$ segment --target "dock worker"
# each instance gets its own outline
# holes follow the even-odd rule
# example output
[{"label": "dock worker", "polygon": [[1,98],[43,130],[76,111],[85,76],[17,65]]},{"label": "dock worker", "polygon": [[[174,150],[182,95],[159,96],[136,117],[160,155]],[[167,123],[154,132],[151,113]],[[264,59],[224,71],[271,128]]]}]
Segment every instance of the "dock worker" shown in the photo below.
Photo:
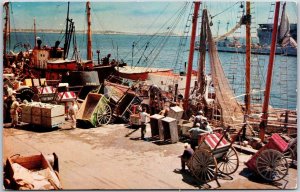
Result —
[{"label": "dock worker", "polygon": [[75,128],[76,126],[76,116],[77,106],[75,106],[75,101],[72,101],[72,103],[68,110],[68,114],[70,117],[72,122],[72,126],[70,127]]},{"label": "dock worker", "polygon": [[181,159],[181,171],[185,171],[185,167],[186,163],[190,160],[194,152],[194,151],[187,142],[186,144],[185,142],[184,146],[184,150],[182,155],[178,157],[182,158]]},{"label": "dock worker", "polygon": [[10,110],[10,113],[12,121],[11,120],[11,125],[13,128],[17,126],[18,122],[18,118],[19,102],[14,95],[11,96],[12,102]]},{"label": "dock worker", "polygon": [[213,133],[213,131],[211,127],[207,121],[204,121],[202,125],[202,129],[205,131],[210,132],[208,133]]},{"label": "dock worker", "polygon": [[150,116],[146,111],[146,108],[143,108],[139,115],[140,115],[141,131],[141,140],[145,140],[146,129],[147,117],[151,117]]},{"label": "dock worker", "polygon": [[194,122],[193,127],[196,127],[196,124],[199,123],[201,128],[203,122],[208,120],[207,119],[204,115],[203,112],[203,111],[200,110],[200,112],[199,110],[194,118]]},{"label": "dock worker", "polygon": [[197,122],[196,127],[194,127],[189,130],[190,136],[190,141],[192,149],[195,150],[196,146],[198,146],[198,135],[202,133],[203,133],[202,129],[200,129],[200,124],[198,123]]}]

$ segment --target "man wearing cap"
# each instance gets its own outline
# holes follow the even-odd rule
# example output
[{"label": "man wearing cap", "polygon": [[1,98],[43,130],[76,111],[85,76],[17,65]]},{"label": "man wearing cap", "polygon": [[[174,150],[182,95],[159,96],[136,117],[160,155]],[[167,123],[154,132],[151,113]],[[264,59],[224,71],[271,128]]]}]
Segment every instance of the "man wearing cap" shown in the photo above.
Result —
[{"label": "man wearing cap", "polygon": [[191,147],[190,149],[190,145],[187,143],[185,143],[184,146],[184,151],[182,155],[178,157],[182,158],[181,159],[181,171],[185,171],[185,165],[191,158],[194,152],[194,151]]},{"label": "man wearing cap", "polygon": [[199,110],[194,118],[194,122],[193,127],[196,127],[196,124],[199,123],[200,124],[200,128],[201,127],[204,120],[208,120],[206,119],[208,118],[204,117],[203,111],[200,110],[200,112]]}]

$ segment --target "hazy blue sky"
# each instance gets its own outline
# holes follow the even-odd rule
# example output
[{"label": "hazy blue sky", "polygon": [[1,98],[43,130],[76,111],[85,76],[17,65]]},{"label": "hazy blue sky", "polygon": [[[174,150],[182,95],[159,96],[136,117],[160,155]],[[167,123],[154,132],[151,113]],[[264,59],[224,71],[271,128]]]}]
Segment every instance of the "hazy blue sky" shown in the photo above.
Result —
[{"label": "hazy blue sky", "polygon": [[[163,25],[168,21],[175,20],[176,13],[184,6],[185,2],[181,1],[154,1],[150,2],[144,1],[112,2],[103,2],[91,1],[92,17],[92,29],[101,31],[108,30],[125,32],[150,33],[155,32],[163,26],[162,31],[167,29],[170,24]],[[67,2],[57,1],[59,2],[12,2],[11,9],[12,17],[11,22],[11,28],[33,29],[33,19],[35,16],[38,29],[59,29],[63,30],[65,27],[65,21],[67,10]],[[229,22],[229,28],[234,26],[237,20],[238,13],[240,4],[235,1],[220,2],[216,1],[205,1],[200,7],[207,7],[212,16],[217,14],[227,9],[225,12],[213,18],[213,32],[216,34],[219,19],[220,21],[220,29],[219,34],[226,32],[226,23]],[[70,2],[70,16],[75,22],[76,30],[86,30],[85,1]],[[268,22],[270,6],[270,2],[261,3],[257,2],[252,5],[255,12],[253,15],[254,19],[253,22],[260,23],[264,23]],[[297,22],[297,7],[296,3],[288,2],[288,14],[291,23]],[[186,13],[182,16],[176,33],[180,33],[187,19],[187,15],[190,10],[191,1]]]}]

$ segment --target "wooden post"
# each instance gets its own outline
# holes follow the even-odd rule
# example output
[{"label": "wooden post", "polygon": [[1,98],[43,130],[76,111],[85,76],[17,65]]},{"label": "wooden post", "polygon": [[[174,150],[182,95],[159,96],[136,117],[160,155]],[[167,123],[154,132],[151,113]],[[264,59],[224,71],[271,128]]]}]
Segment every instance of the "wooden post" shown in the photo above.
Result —
[{"label": "wooden post", "polygon": [[65,36],[64,51],[64,59],[66,59],[67,55],[68,42],[68,38],[69,36],[68,32],[69,28],[68,30],[69,20],[69,8],[70,2],[68,2],[67,16],[66,21],[66,25]]},{"label": "wooden post", "polygon": [[[205,65],[206,47],[206,19],[202,16],[202,24],[201,28],[200,37],[200,46],[199,44],[200,57],[198,67],[198,88],[199,92],[203,97],[203,95],[205,92],[205,86],[204,88],[205,82]],[[206,14],[207,10],[205,8],[202,15],[207,15]]]},{"label": "wooden post", "polygon": [[91,19],[90,8],[91,10],[90,6],[90,2],[88,0],[86,4],[87,18],[87,23],[88,27],[87,32],[87,60],[92,60],[92,40],[91,25]]},{"label": "wooden post", "polygon": [[246,15],[247,19],[246,26],[246,65],[245,70],[246,80],[246,84],[245,105],[246,111],[245,109],[245,114],[250,114],[250,92],[251,90],[250,85],[250,81],[251,63],[250,65],[251,57],[251,30],[250,26],[251,24],[250,5],[250,1],[247,1],[246,4]]},{"label": "wooden post", "polygon": [[34,17],[34,47],[36,47],[36,41],[37,43],[36,36],[36,21]]},{"label": "wooden post", "polygon": [[280,2],[278,1],[276,2],[275,11],[274,21],[273,23],[272,40],[270,54],[268,67],[266,83],[265,94],[264,101],[263,105],[262,112],[263,113],[260,125],[260,138],[262,142],[264,141],[265,133],[265,128],[267,127],[268,117],[268,109],[270,96],[270,92],[272,83],[272,75],[274,63],[274,58],[276,49],[277,37],[278,25],[278,21],[280,6]]},{"label": "wooden post", "polygon": [[191,78],[193,61],[194,52],[195,44],[196,31],[197,27],[197,23],[198,13],[200,5],[200,2],[194,2],[194,13],[192,23],[192,28],[190,45],[190,49],[188,63],[186,79],[186,83],[184,99],[184,109],[187,110],[188,106],[189,95],[190,89]]},{"label": "wooden post", "polygon": [[6,55],[7,49],[7,43],[9,36],[9,22],[10,24],[9,19],[9,2],[5,2],[3,6],[4,6],[5,11],[5,15],[6,13],[4,20],[5,18],[4,33],[3,48],[3,55]]}]

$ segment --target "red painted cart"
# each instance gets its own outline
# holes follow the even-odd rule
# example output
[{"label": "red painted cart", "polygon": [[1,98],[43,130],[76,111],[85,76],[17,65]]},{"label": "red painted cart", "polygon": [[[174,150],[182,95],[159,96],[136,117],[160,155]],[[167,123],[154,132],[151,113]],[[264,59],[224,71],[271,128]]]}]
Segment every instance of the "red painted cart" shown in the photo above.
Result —
[{"label": "red painted cart", "polygon": [[230,142],[224,138],[229,129],[229,128],[222,134],[218,133],[208,134],[209,133],[200,134],[198,139],[199,143],[199,147],[195,151],[191,159],[187,164],[193,175],[201,182],[206,183],[212,180],[216,180],[218,184],[217,177],[217,173],[219,172],[223,174],[228,175],[232,174],[236,172],[239,166],[239,160],[238,155],[235,149],[232,145],[233,141]]},{"label": "red painted cart", "polygon": [[277,134],[273,134],[266,145],[263,147],[256,153],[252,156],[248,162],[246,162],[246,166],[251,170],[256,172],[264,179],[268,181],[278,181],[284,178],[288,173],[289,165],[288,160],[284,154],[286,153],[284,152],[290,151],[289,145],[290,144],[286,142]]}]

